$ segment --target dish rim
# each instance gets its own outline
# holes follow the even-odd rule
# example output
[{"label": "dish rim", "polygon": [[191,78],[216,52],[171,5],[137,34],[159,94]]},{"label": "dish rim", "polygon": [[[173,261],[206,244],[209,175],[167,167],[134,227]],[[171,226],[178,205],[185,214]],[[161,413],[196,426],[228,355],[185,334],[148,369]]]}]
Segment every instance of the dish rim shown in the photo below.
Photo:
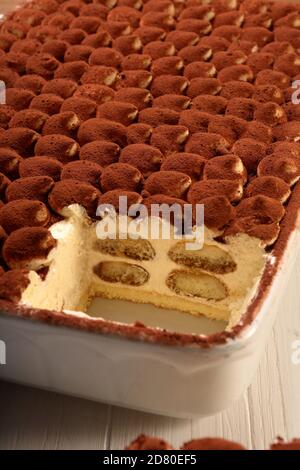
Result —
[{"label": "dish rim", "polygon": [[280,233],[272,251],[272,258],[268,260],[254,296],[237,324],[229,331],[218,332],[210,335],[172,332],[163,329],[146,326],[138,321],[133,324],[125,324],[101,318],[95,318],[80,314],[73,314],[43,309],[37,309],[0,299],[0,315],[4,315],[37,321],[51,325],[77,329],[88,332],[111,336],[153,344],[170,346],[191,347],[199,349],[206,349],[214,347],[223,348],[234,343],[237,345],[242,343],[253,336],[263,318],[268,310],[263,308],[270,296],[272,288],[285,258],[292,235],[300,230],[300,181],[294,188],[286,209],[285,215],[280,225],[281,227]]},{"label": "dish rim", "polygon": [[[0,300],[0,316],[8,316],[37,321],[50,325],[67,327],[101,335],[109,335],[129,340],[144,342],[155,345],[177,347],[191,347],[199,349],[219,348],[223,349],[233,344],[238,345],[253,336],[263,318],[266,314],[267,309],[262,309],[269,297],[273,285],[283,263],[290,239],[295,231],[300,231],[300,180],[294,187],[286,208],[286,212],[280,224],[280,233],[272,250],[272,259],[268,260],[254,295],[238,323],[229,331],[218,332],[210,335],[172,332],[164,329],[146,326],[138,321],[133,324],[125,324],[101,318],[94,318],[87,315],[73,314],[51,310],[31,308],[17,303]],[[11,17],[17,10],[32,2],[31,0],[20,0],[8,13],[0,13],[0,24]]]}]

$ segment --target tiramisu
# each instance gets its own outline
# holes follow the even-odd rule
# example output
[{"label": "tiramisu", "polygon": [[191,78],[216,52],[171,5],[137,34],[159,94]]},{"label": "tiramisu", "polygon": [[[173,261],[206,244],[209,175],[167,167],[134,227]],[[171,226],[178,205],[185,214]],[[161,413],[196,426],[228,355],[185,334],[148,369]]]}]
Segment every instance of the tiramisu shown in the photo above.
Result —
[{"label": "tiramisu", "polygon": [[[200,451],[214,451],[218,450],[225,451],[229,451],[246,450],[246,448],[239,443],[222,438],[214,437],[205,437],[203,438],[194,439],[185,443],[181,446],[180,450],[185,451],[197,450]],[[170,450],[174,449],[170,444],[161,438],[140,434],[137,438],[128,445],[124,450]],[[300,450],[300,439],[296,438],[286,443],[282,438],[278,438],[277,441],[270,446],[270,450]]]},{"label": "tiramisu", "polygon": [[[93,1],[36,0],[12,13],[0,26],[0,79],[6,84],[6,104],[0,105],[1,257],[0,298],[26,308],[64,312],[67,316],[86,311],[94,297],[130,300],[225,321],[228,330],[238,323],[257,293],[265,269],[276,262],[275,248],[290,207],[291,196],[300,176],[300,121],[293,94],[300,72],[300,6],[294,3],[248,0],[193,0]],[[178,238],[178,221],[164,219],[162,208],[173,207],[191,207],[192,227]],[[128,206],[145,207],[150,218],[141,217],[139,211],[125,213],[119,209],[122,197],[127,199]],[[200,244],[195,216],[198,205],[204,205],[204,234]],[[155,237],[150,229],[154,224],[160,233],[168,230],[169,237]],[[112,214],[118,230],[114,238],[111,224]],[[156,214],[151,213],[153,206],[160,208]]]}]

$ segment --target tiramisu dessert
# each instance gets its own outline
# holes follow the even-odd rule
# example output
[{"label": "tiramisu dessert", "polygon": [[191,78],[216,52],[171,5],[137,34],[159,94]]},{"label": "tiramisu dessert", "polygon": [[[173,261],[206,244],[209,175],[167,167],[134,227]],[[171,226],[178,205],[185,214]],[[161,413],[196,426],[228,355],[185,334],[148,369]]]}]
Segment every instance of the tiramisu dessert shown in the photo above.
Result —
[{"label": "tiramisu dessert", "polygon": [[[52,311],[78,315],[87,311],[92,299],[99,297],[151,304],[225,322],[229,330],[238,323],[260,291],[266,290],[272,276],[263,284],[261,278],[277,264],[278,254],[284,251],[288,233],[295,227],[299,200],[296,184],[300,176],[300,112],[297,83],[300,78],[300,4],[256,0],[35,0],[10,14],[0,25],[0,77],[6,88],[6,103],[0,105],[1,256],[0,299],[24,309]],[[192,229],[177,239],[178,221],[164,219],[162,207],[191,207]],[[154,237],[148,225],[146,231],[139,213],[124,213],[120,208],[120,197],[127,197],[128,206],[147,208],[151,224],[158,224],[159,232],[169,229],[170,237]],[[197,237],[196,208],[204,205],[204,241],[200,243]],[[116,237],[111,237],[112,213],[118,228]],[[107,231],[107,237],[98,236],[102,229]],[[152,206],[160,209],[154,216]],[[142,233],[135,232],[138,222]]]},{"label": "tiramisu dessert", "polygon": [[[207,437],[192,440],[183,444],[180,450],[187,451],[193,450],[204,451],[213,451],[218,450],[225,451],[246,450],[246,448],[239,443],[222,438],[214,437],[207,438]],[[174,449],[170,444],[161,438],[140,434],[137,438],[128,445],[125,450],[170,450]],[[270,446],[270,450],[300,450],[300,439],[294,439],[289,442],[285,442],[282,438],[278,438],[276,442]]]},{"label": "tiramisu dessert", "polygon": [[292,440],[288,442],[284,441],[285,440],[279,437],[276,442],[272,444],[270,449],[273,450],[291,450],[289,451],[295,450],[300,451],[300,440],[299,438],[295,438]]},{"label": "tiramisu dessert", "polygon": [[[184,443],[180,449],[182,451],[189,451],[193,450],[204,451],[213,451],[218,450],[227,451],[246,450],[243,446],[235,442],[220,438],[204,438],[200,439],[195,439],[188,442]],[[141,434],[128,446],[124,450],[173,450],[173,447],[169,443],[162,439],[156,437],[148,436]]]},{"label": "tiramisu dessert", "polygon": [[163,439],[155,437],[144,435],[146,434],[140,434],[137,438],[128,445],[125,450],[172,450],[173,448],[170,444]]},{"label": "tiramisu dessert", "polygon": [[[221,438],[217,438],[209,438],[195,439],[188,442],[184,443],[180,449],[184,451],[198,450],[207,451],[220,450],[225,451],[246,450],[241,444]],[[141,434],[128,446],[124,450],[173,450],[173,447],[169,443],[162,439],[155,437],[145,435]]]}]

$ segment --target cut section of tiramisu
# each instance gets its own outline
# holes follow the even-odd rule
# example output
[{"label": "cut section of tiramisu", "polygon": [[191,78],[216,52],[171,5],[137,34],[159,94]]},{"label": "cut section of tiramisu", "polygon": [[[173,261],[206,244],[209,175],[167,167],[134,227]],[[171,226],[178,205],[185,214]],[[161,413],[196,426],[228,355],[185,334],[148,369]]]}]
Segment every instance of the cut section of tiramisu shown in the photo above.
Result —
[{"label": "cut section of tiramisu", "polygon": [[[69,315],[87,311],[92,300],[98,297],[144,303],[223,321],[229,329],[238,323],[257,294],[263,272],[276,261],[275,247],[279,247],[281,230],[291,210],[291,197],[297,198],[296,186],[300,176],[300,115],[297,103],[297,81],[300,76],[300,6],[294,3],[248,0],[152,0],[134,1],[36,0],[14,12],[0,24],[0,78],[6,87],[6,102],[0,106],[1,254],[0,298],[26,308],[65,312]],[[198,209],[204,207],[204,220],[197,219]]]}]

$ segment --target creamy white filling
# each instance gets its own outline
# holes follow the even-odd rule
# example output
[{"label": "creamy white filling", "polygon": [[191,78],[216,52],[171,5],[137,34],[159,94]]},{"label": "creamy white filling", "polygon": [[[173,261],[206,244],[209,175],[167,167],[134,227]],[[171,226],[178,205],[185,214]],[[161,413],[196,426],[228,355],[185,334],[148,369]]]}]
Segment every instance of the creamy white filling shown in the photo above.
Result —
[{"label": "creamy white filling", "polygon": [[87,303],[87,298],[90,287],[91,279],[91,274],[88,268],[88,261],[89,243],[88,234],[91,227],[84,211],[80,206],[75,205],[65,213],[68,218],[53,225],[50,229],[52,235],[57,241],[57,245],[49,254],[48,258],[49,270],[45,280],[42,280],[38,274],[34,271],[30,271],[30,284],[23,293],[22,298],[22,302],[37,308],[43,308],[61,311],[65,309],[74,310],[85,310]]},{"label": "creamy white filling", "polygon": [[[168,255],[168,251],[178,240],[174,240],[174,233],[171,229],[171,238],[162,240],[148,239],[156,253],[154,259],[140,261],[123,257],[122,261],[143,267],[149,274],[149,280],[142,286],[132,286],[119,283],[112,283],[101,280],[93,271],[94,266],[103,261],[115,262],[121,258],[100,252],[95,247],[97,239],[96,224],[90,222],[83,208],[75,204],[64,211],[65,219],[53,225],[50,230],[57,243],[56,248],[51,251],[48,258],[49,270],[46,277],[43,281],[33,270],[30,274],[30,284],[24,292],[21,299],[22,303],[38,308],[63,311],[70,315],[70,311],[86,312],[91,299],[98,296],[126,299],[138,302],[151,303],[161,307],[177,309],[198,315],[203,314],[208,317],[226,321],[229,327],[237,323],[240,317],[255,294],[266,260],[266,254],[259,240],[244,234],[228,238],[226,245],[218,243],[212,238],[217,234],[205,229],[205,243],[221,247],[229,253],[237,265],[236,270],[225,274],[212,274],[225,284],[228,290],[228,296],[222,300],[216,301],[196,297],[180,295],[171,290],[165,283],[170,271],[187,268],[172,261]],[[128,221],[124,217],[120,222],[121,227]]]}]

